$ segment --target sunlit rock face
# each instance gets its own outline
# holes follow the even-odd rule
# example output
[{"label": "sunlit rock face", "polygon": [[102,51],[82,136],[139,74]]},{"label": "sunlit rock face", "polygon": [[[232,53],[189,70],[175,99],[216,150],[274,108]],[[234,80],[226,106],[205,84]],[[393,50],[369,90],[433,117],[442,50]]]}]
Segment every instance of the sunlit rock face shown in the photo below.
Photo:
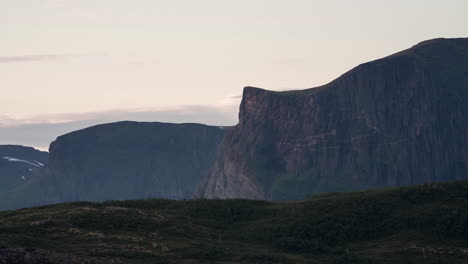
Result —
[{"label": "sunlit rock face", "polygon": [[275,92],[251,87],[245,87],[239,115],[239,124],[227,133],[212,171],[198,191],[201,197],[242,198],[284,200],[300,199],[313,193],[362,189],[385,186],[399,186],[431,181],[438,181],[468,178],[468,39],[437,39],[423,42],[411,48],[388,57],[360,65],[328,84],[321,87],[298,91]]},{"label": "sunlit rock face", "polygon": [[132,122],[119,122],[108,124],[100,125],[77,131],[59,137],[50,146],[50,154],[49,161],[37,177],[26,186],[8,195],[0,204],[4,208],[15,208],[36,205],[72,201],[95,201],[152,198],[165,198],[178,199],[191,198],[200,182],[208,173],[213,164],[218,146],[225,132],[222,128],[196,124],[179,124]]}]

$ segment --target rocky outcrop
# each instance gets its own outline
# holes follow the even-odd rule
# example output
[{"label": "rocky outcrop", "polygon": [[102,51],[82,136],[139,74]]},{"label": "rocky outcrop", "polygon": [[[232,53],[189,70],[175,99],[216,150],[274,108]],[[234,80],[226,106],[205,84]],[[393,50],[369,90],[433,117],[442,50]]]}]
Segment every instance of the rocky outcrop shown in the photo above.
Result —
[{"label": "rocky outcrop", "polygon": [[0,208],[6,209],[72,201],[96,201],[153,198],[165,198],[178,199],[191,198],[200,182],[208,173],[214,161],[218,146],[222,139],[224,132],[222,128],[196,124],[179,124],[132,122],[120,122],[116,123],[100,125],[73,132],[57,138],[50,146],[50,160],[37,177],[27,184],[0,198]]},{"label": "rocky outcrop", "polygon": [[250,87],[245,87],[239,115],[239,124],[227,133],[223,141],[219,155],[211,172],[199,190],[200,197],[245,198],[282,200],[299,199],[318,192],[353,190],[385,186],[400,186],[432,181],[468,178],[468,84],[468,39],[436,39],[421,43],[409,49],[385,58],[360,65],[327,85],[307,90],[276,92]]},{"label": "rocky outcrop", "polygon": [[14,248],[0,248],[0,264],[110,264],[118,262],[102,261],[93,258],[85,257],[80,257],[67,254],[52,252],[38,249],[30,248],[26,249]]},{"label": "rocky outcrop", "polygon": [[46,152],[40,151],[31,147],[27,147],[18,145],[0,145],[0,193],[13,190],[19,186],[25,184],[33,178],[38,170],[44,166],[48,159],[48,153]]}]

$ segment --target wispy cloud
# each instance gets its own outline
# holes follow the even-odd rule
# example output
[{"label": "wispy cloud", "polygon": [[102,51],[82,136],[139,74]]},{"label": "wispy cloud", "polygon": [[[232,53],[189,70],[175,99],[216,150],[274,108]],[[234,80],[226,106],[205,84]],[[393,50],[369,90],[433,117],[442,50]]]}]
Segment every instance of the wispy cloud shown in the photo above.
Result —
[{"label": "wispy cloud", "polygon": [[32,55],[27,55],[7,56],[0,56],[0,63],[15,63],[22,62],[41,61],[45,61],[54,60],[71,57],[80,56],[79,54],[34,54]]},{"label": "wispy cloud", "polygon": [[241,96],[229,96],[224,99],[212,104],[204,105],[180,105],[164,107],[142,108],[118,109],[90,112],[68,113],[30,115],[0,115],[0,128],[25,125],[42,124],[59,124],[91,120],[106,122],[110,122],[124,120],[147,121],[178,122],[198,122],[217,125],[233,124],[237,121],[236,116],[241,98]]},{"label": "wispy cloud", "polygon": [[126,120],[151,122],[154,121],[176,123],[201,123],[210,125],[225,126],[235,125],[237,122],[237,116],[240,100],[240,96],[229,96],[224,99],[213,104],[207,105],[184,105],[160,108],[120,109],[96,112],[78,113],[48,114],[28,116],[10,116],[0,115],[0,144],[18,144],[32,146],[44,149],[58,136],[80,129],[99,124]]}]

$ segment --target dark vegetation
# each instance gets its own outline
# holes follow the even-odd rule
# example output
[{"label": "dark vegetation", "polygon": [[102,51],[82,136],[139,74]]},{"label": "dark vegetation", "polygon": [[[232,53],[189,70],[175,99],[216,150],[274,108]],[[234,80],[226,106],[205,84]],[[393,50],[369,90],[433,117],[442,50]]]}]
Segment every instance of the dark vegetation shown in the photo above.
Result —
[{"label": "dark vegetation", "polygon": [[318,195],[302,201],[277,203],[246,200],[209,200],[177,201],[158,199],[152,200],[112,201],[101,203],[77,202],[0,213],[0,246],[27,248],[31,247],[129,263],[393,263],[468,263],[468,181],[453,182],[426,184],[420,186],[346,193],[337,193]]}]

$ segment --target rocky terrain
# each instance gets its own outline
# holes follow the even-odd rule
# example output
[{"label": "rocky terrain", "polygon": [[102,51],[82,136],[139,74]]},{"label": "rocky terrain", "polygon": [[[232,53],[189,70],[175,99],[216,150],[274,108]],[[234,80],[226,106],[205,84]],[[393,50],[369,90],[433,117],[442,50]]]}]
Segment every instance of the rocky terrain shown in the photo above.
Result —
[{"label": "rocky terrain", "polygon": [[314,193],[365,189],[375,187],[412,185],[417,183],[468,178],[468,80],[468,39],[436,39],[423,42],[409,49],[387,57],[360,65],[328,84],[323,86],[306,90],[277,92],[251,87],[245,87],[239,115],[239,124],[225,135],[220,153],[209,176],[199,189],[199,196],[207,198],[242,198],[276,200],[286,200],[301,199]]},{"label": "rocky terrain", "polygon": [[196,124],[175,124],[159,123],[120,122],[100,125],[77,131],[59,137],[50,146],[50,155],[48,164],[40,171],[38,176],[26,184],[0,197],[0,209],[6,209],[71,201],[94,201],[148,198],[165,198],[178,199],[191,198],[199,183],[208,173],[211,167],[224,132],[222,128]]},{"label": "rocky terrain", "polygon": [[27,147],[16,145],[0,145],[0,193],[13,190],[19,186],[27,183],[36,175],[38,170],[46,164],[48,159],[48,154],[49,153],[37,150],[31,147]]}]

